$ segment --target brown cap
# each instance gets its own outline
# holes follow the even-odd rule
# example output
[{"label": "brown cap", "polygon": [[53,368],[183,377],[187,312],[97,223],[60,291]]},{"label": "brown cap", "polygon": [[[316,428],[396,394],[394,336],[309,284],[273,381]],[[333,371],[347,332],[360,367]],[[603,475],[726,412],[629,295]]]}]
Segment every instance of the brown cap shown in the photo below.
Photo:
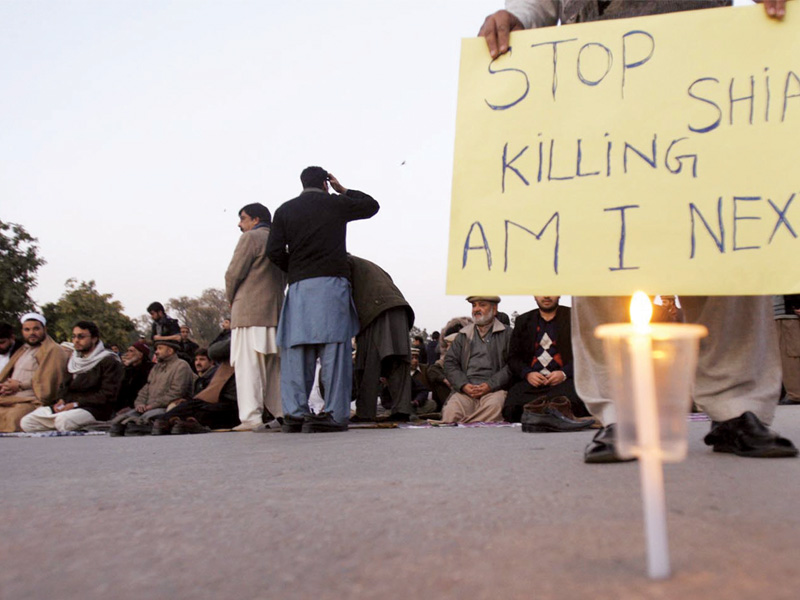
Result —
[{"label": "brown cap", "polygon": [[478,301],[483,301],[492,302],[498,304],[502,299],[498,296],[474,295],[466,298],[467,302],[472,303]]}]

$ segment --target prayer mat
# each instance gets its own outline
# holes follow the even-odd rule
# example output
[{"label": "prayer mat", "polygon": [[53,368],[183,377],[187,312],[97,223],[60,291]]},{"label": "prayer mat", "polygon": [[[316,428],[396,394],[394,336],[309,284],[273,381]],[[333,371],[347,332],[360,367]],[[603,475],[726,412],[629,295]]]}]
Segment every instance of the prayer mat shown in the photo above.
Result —
[{"label": "prayer mat", "polygon": [[81,436],[104,436],[108,433],[104,431],[68,431],[64,432],[58,431],[48,431],[44,432],[26,433],[24,432],[0,433],[0,437],[31,438],[56,437]]}]

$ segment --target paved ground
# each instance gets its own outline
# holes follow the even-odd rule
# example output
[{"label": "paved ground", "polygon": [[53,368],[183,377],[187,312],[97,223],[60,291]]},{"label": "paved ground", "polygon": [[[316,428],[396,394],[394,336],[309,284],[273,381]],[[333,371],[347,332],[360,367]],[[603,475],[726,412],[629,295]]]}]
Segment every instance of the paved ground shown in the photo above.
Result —
[{"label": "paved ground", "polygon": [[[336,598],[619,599],[797,599],[800,593],[800,512],[800,459],[759,460],[712,454],[701,442],[709,423],[690,423],[690,459],[666,468],[671,553],[675,575],[662,583],[646,579],[637,464],[583,465],[580,455],[591,434],[524,434],[518,429],[362,430],[339,434],[295,435],[240,433],[144,438],[83,437],[44,439],[0,439],[3,459],[0,480],[0,599],[173,598]],[[800,442],[800,407],[779,407],[775,428]]]}]

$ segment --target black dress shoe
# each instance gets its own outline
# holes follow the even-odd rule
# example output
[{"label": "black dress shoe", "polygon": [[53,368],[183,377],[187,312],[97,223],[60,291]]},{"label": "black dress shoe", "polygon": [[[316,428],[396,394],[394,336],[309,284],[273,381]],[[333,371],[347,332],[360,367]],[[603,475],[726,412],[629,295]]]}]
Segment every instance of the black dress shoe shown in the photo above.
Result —
[{"label": "black dress shoe", "polygon": [[283,422],[281,426],[281,433],[300,433],[304,422],[303,418],[296,417],[289,415],[283,415]]},{"label": "black dress shoe", "polygon": [[703,438],[706,444],[712,446],[714,452],[731,453],[744,457],[768,458],[793,457],[798,455],[798,451],[791,441],[778,435],[763,424],[754,413],[747,411],[738,417],[721,422],[712,422],[712,430]]},{"label": "black dress shoe", "polygon": [[547,407],[540,413],[529,411],[524,411],[521,420],[523,432],[562,432],[581,431],[589,428],[593,425],[594,421],[590,420],[579,421],[570,419],[563,415],[558,409]]},{"label": "black dress shoe", "polygon": [[386,421],[391,422],[409,422],[410,418],[410,414],[396,412],[389,415]]},{"label": "black dress shoe", "polygon": [[335,421],[330,413],[323,412],[317,415],[306,415],[303,420],[302,433],[337,432],[348,431],[348,423],[339,423]]},{"label": "black dress shoe", "polygon": [[635,458],[620,458],[616,452],[616,425],[612,423],[597,432],[592,440],[587,446],[584,451],[584,462],[590,464],[601,464],[627,462],[635,460]]}]

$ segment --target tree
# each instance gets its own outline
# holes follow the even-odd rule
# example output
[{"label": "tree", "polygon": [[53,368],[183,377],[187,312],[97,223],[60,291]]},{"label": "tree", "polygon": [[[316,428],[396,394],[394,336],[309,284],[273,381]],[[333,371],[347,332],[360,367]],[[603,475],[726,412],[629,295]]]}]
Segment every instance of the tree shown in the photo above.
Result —
[{"label": "tree", "polygon": [[112,299],[112,294],[102,294],[96,290],[94,281],[76,283],[76,279],[69,279],[65,284],[66,290],[58,302],[45,304],[42,308],[47,322],[48,333],[57,341],[67,341],[71,339],[72,330],[76,321],[85,320],[94,322],[99,328],[104,343],[108,346],[115,344],[125,346],[138,338],[133,321],[122,312],[123,308],[120,302]]},{"label": "tree", "polygon": [[185,296],[169,299],[167,307],[171,317],[176,318],[184,325],[188,326],[192,333],[191,337],[199,344],[206,347],[219,334],[222,320],[230,316],[230,307],[223,290],[215,288],[207,288],[198,298],[192,298]]},{"label": "tree", "polygon": [[20,316],[34,308],[34,301],[30,298],[29,293],[36,283],[36,272],[40,266],[45,265],[45,260],[38,255],[37,239],[31,236],[20,224],[0,222],[0,283],[0,322],[15,323]]}]

